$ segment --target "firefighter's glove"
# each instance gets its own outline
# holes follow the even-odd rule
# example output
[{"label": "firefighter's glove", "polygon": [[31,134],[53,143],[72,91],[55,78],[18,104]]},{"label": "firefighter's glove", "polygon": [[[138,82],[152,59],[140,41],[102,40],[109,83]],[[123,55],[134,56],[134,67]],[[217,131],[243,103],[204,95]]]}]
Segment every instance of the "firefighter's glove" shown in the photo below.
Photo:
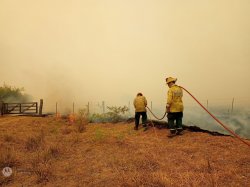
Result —
[{"label": "firefighter's glove", "polygon": [[170,106],[168,105],[166,105],[166,110],[168,114],[170,111]]}]

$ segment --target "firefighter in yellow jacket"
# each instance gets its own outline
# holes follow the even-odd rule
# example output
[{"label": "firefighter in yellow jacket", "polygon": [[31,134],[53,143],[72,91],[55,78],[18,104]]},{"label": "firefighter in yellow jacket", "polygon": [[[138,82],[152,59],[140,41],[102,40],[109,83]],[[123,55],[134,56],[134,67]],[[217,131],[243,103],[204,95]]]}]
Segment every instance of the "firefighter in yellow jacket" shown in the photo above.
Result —
[{"label": "firefighter in yellow jacket", "polygon": [[[166,82],[169,88],[167,96],[167,103],[166,108],[168,113],[167,117],[168,119],[168,123],[170,130],[168,137],[172,137],[176,135],[181,135],[183,130],[182,126],[183,110],[184,109],[182,100],[183,94],[182,88],[176,85],[175,83],[177,80],[177,78],[168,77],[167,79],[166,77]],[[175,122],[176,120],[176,124]]]},{"label": "firefighter in yellow jacket", "polygon": [[138,93],[135,99],[134,100],[133,105],[134,103],[135,113],[135,125],[134,129],[137,130],[138,130],[140,118],[141,115],[142,117],[142,123],[145,131],[146,129],[147,131],[147,115],[146,110],[147,102],[146,98],[141,94],[143,93]]}]

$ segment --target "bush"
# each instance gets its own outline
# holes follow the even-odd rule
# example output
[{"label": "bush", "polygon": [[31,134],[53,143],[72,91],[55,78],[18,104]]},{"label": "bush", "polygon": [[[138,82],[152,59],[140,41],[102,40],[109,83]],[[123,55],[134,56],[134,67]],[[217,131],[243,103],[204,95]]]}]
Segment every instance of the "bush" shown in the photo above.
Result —
[{"label": "bush", "polygon": [[129,111],[129,108],[127,106],[119,107],[111,106],[113,107],[107,107],[109,111],[107,114],[108,115],[110,120],[112,121],[110,122],[119,122],[124,120],[125,118],[125,113]]},{"label": "bush", "polygon": [[129,110],[130,109],[126,106],[120,107],[113,106],[109,107],[108,105],[107,109],[110,110],[106,113],[100,114],[93,114],[89,117],[89,121],[92,122],[97,122],[101,123],[106,122],[114,122],[112,123],[120,122],[126,120],[126,116],[125,115]]},{"label": "bush", "polygon": [[24,88],[18,88],[14,87],[4,84],[4,85],[0,87],[0,101],[5,102],[28,102],[30,100],[30,96],[24,93],[22,92],[24,92]]}]

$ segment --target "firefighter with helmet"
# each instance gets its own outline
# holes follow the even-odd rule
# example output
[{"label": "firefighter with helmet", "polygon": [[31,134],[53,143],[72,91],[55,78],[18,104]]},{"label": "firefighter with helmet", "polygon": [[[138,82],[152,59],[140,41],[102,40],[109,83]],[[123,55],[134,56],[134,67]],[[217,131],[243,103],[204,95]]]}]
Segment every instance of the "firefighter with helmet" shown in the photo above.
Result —
[{"label": "firefighter with helmet", "polygon": [[146,112],[147,102],[145,95],[144,97],[142,93],[138,93],[135,98],[133,104],[134,104],[135,112],[135,125],[134,129],[137,130],[138,130],[140,118],[141,115],[142,117],[142,122],[144,129],[145,132],[148,129],[147,124],[147,110]]},{"label": "firefighter with helmet", "polygon": [[168,124],[170,130],[168,136],[170,138],[176,135],[182,135],[183,128],[182,126],[183,110],[184,108],[182,99],[183,95],[183,93],[182,88],[175,84],[175,83],[177,80],[177,78],[168,77],[167,79],[166,77],[166,84],[168,85],[169,89],[167,95],[167,103],[166,108],[167,112]]}]

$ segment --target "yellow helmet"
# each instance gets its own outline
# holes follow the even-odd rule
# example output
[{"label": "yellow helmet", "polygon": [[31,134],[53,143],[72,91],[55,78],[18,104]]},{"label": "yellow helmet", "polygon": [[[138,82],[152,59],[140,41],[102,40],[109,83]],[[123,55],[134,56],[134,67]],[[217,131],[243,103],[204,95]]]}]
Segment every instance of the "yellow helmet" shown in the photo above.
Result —
[{"label": "yellow helmet", "polygon": [[174,84],[177,80],[177,78],[169,77],[167,79],[166,77],[166,82],[167,84],[171,82],[174,82]]}]

